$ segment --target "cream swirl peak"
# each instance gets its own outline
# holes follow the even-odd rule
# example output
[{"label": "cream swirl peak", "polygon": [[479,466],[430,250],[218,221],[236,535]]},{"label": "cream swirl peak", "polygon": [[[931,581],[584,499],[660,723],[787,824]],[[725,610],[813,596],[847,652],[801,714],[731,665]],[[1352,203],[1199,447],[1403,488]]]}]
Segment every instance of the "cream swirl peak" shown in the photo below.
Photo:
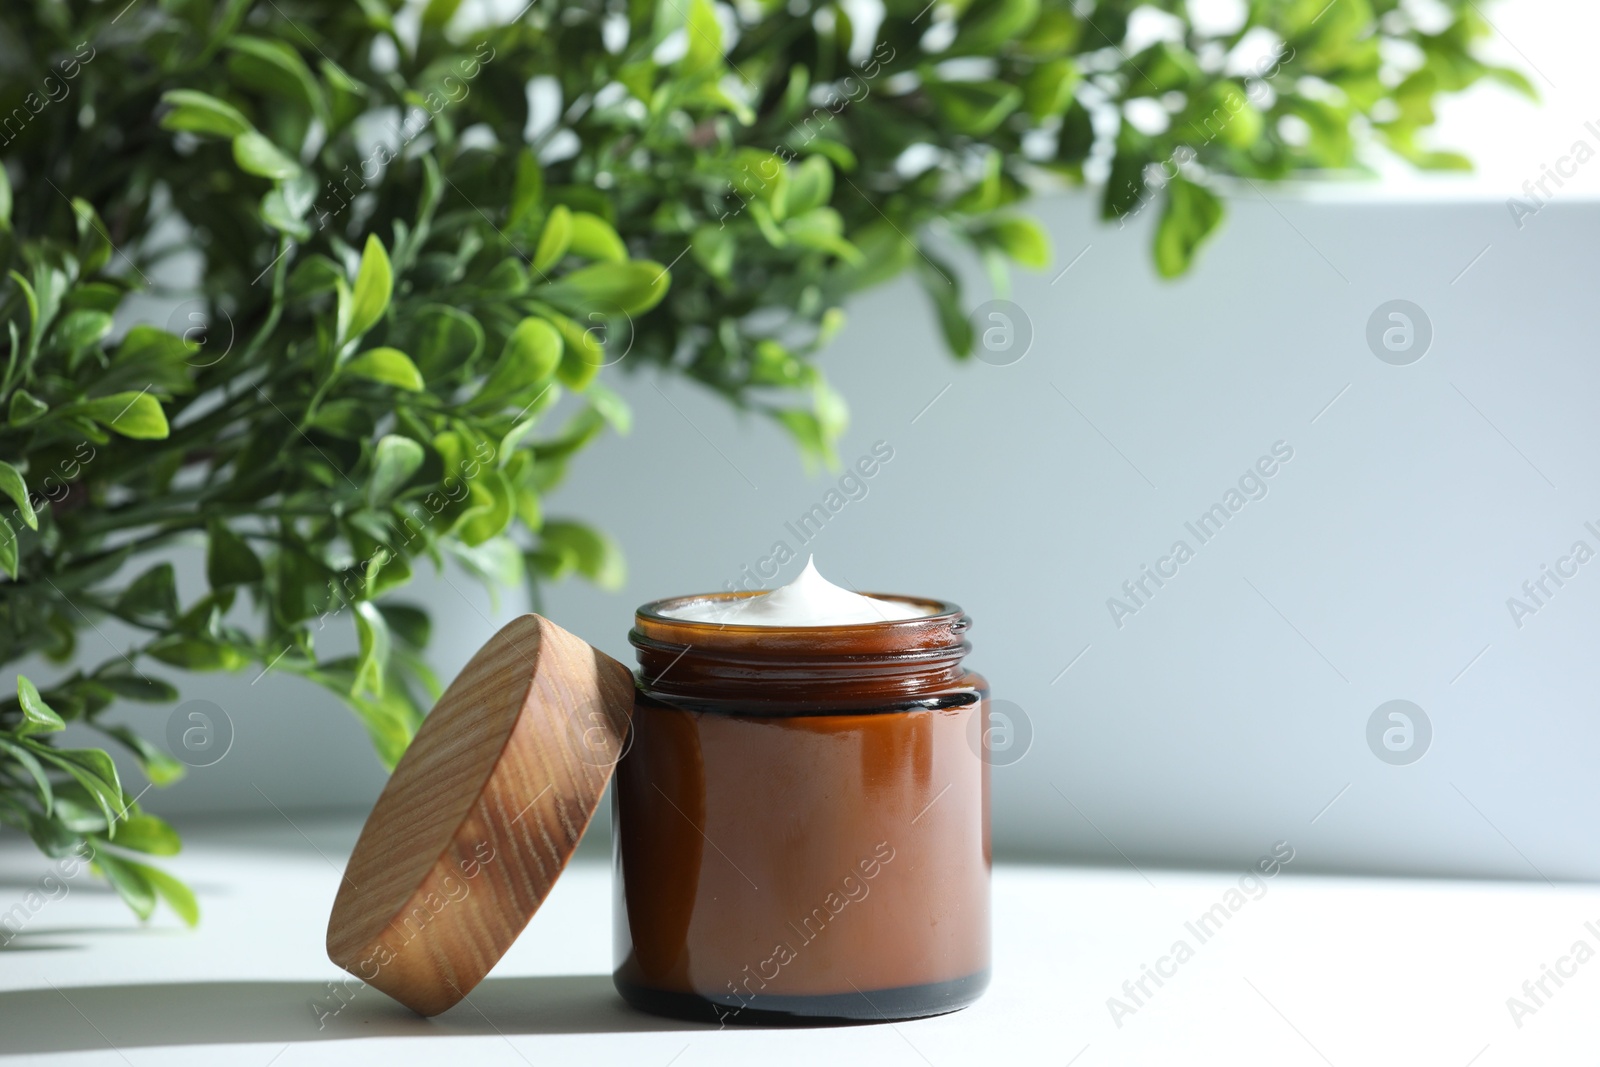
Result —
[{"label": "cream swirl peak", "polygon": [[829,582],[818,571],[811,556],[802,572],[790,583],[764,594],[733,600],[696,600],[665,612],[669,617],[689,621],[736,625],[782,627],[819,627],[853,625],[926,617],[930,612],[909,601],[860,595]]}]

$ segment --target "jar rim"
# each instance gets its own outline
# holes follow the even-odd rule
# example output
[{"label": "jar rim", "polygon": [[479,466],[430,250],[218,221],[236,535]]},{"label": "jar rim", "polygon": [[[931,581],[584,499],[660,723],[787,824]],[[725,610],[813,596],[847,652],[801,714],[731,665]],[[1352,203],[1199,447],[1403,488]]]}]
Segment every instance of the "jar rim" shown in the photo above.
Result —
[{"label": "jar rim", "polygon": [[748,714],[819,713],[827,709],[899,706],[943,691],[962,678],[961,662],[971,648],[966,636],[972,621],[958,605],[947,601],[912,597],[896,598],[927,607],[933,615],[832,626],[774,626],[686,620],[662,612],[696,601],[732,601],[760,593],[726,592],[657,600],[640,606],[629,640],[637,652],[639,667],[636,678],[642,693],[668,703],[710,709],[727,706]]},{"label": "jar rim", "polygon": [[872,592],[858,594],[877,600],[892,600],[929,609],[928,613],[904,619],[878,620],[861,623],[810,625],[743,624],[726,621],[693,620],[666,614],[667,610],[705,602],[727,602],[750,599],[767,594],[768,590],[740,591],[683,595],[653,600],[639,606],[635,613],[637,622],[649,622],[679,627],[702,635],[727,631],[748,635],[805,634],[838,631],[862,633],[918,630],[931,624],[948,625],[958,634],[971,624],[961,607],[953,602],[934,598]]}]

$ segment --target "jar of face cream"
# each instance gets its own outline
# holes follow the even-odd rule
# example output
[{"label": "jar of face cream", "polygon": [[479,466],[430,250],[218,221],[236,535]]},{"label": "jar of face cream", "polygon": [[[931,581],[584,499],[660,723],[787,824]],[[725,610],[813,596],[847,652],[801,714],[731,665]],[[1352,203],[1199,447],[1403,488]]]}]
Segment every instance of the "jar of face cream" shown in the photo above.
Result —
[{"label": "jar of face cream", "polygon": [[768,594],[732,593],[657,601],[640,607],[630,638],[640,661],[630,739],[615,772],[614,820],[616,987],[631,1004],[655,1013],[733,1023],[900,1019],[952,1011],[973,1002],[987,985],[990,953],[989,766],[970,739],[983,736],[988,684],[962,666],[970,620],[954,603],[853,594],[828,584],[809,563],[797,582]]},{"label": "jar of face cream", "polygon": [[770,593],[729,593],[657,601],[638,608],[631,637],[640,664],[637,674],[549,620],[532,614],[512,620],[489,639],[442,694],[388,780],[352,852],[328,922],[328,956],[351,975],[426,1016],[446,1011],[466,997],[498,962],[547,898],[613,782],[615,984],[626,1001],[651,1012],[729,1024],[891,1020],[949,1012],[975,1001],[987,984],[990,958],[990,866],[987,684],[962,666],[970,621],[954,603],[856,594],[827,583],[809,563],[797,581]]}]

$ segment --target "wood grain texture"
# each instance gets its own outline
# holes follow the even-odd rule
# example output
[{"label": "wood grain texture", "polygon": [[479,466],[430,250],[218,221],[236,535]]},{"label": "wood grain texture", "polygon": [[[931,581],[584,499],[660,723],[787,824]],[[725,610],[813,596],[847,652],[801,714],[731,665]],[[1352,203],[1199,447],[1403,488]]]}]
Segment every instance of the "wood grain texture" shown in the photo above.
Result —
[{"label": "wood grain texture", "polygon": [[625,742],[635,694],[629,669],[539,615],[520,616],[493,636],[454,680],[426,719],[379,798],[352,853],[330,917],[326,946],[332,962],[425,1016],[441,1013],[466,996],[504,954],[546,897],[590,821]]}]

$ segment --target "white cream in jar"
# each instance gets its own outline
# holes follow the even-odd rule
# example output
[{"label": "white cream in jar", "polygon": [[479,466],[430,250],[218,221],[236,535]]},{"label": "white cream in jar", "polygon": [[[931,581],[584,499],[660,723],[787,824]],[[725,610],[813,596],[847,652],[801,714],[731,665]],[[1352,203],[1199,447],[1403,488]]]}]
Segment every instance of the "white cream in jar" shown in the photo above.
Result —
[{"label": "white cream in jar", "polygon": [[918,618],[930,614],[926,609],[910,601],[861,595],[828,582],[816,569],[813,558],[809,558],[804,570],[791,582],[770,592],[734,601],[697,600],[663,612],[666,616],[687,621],[750,626],[790,627],[823,627],[853,625]]}]

